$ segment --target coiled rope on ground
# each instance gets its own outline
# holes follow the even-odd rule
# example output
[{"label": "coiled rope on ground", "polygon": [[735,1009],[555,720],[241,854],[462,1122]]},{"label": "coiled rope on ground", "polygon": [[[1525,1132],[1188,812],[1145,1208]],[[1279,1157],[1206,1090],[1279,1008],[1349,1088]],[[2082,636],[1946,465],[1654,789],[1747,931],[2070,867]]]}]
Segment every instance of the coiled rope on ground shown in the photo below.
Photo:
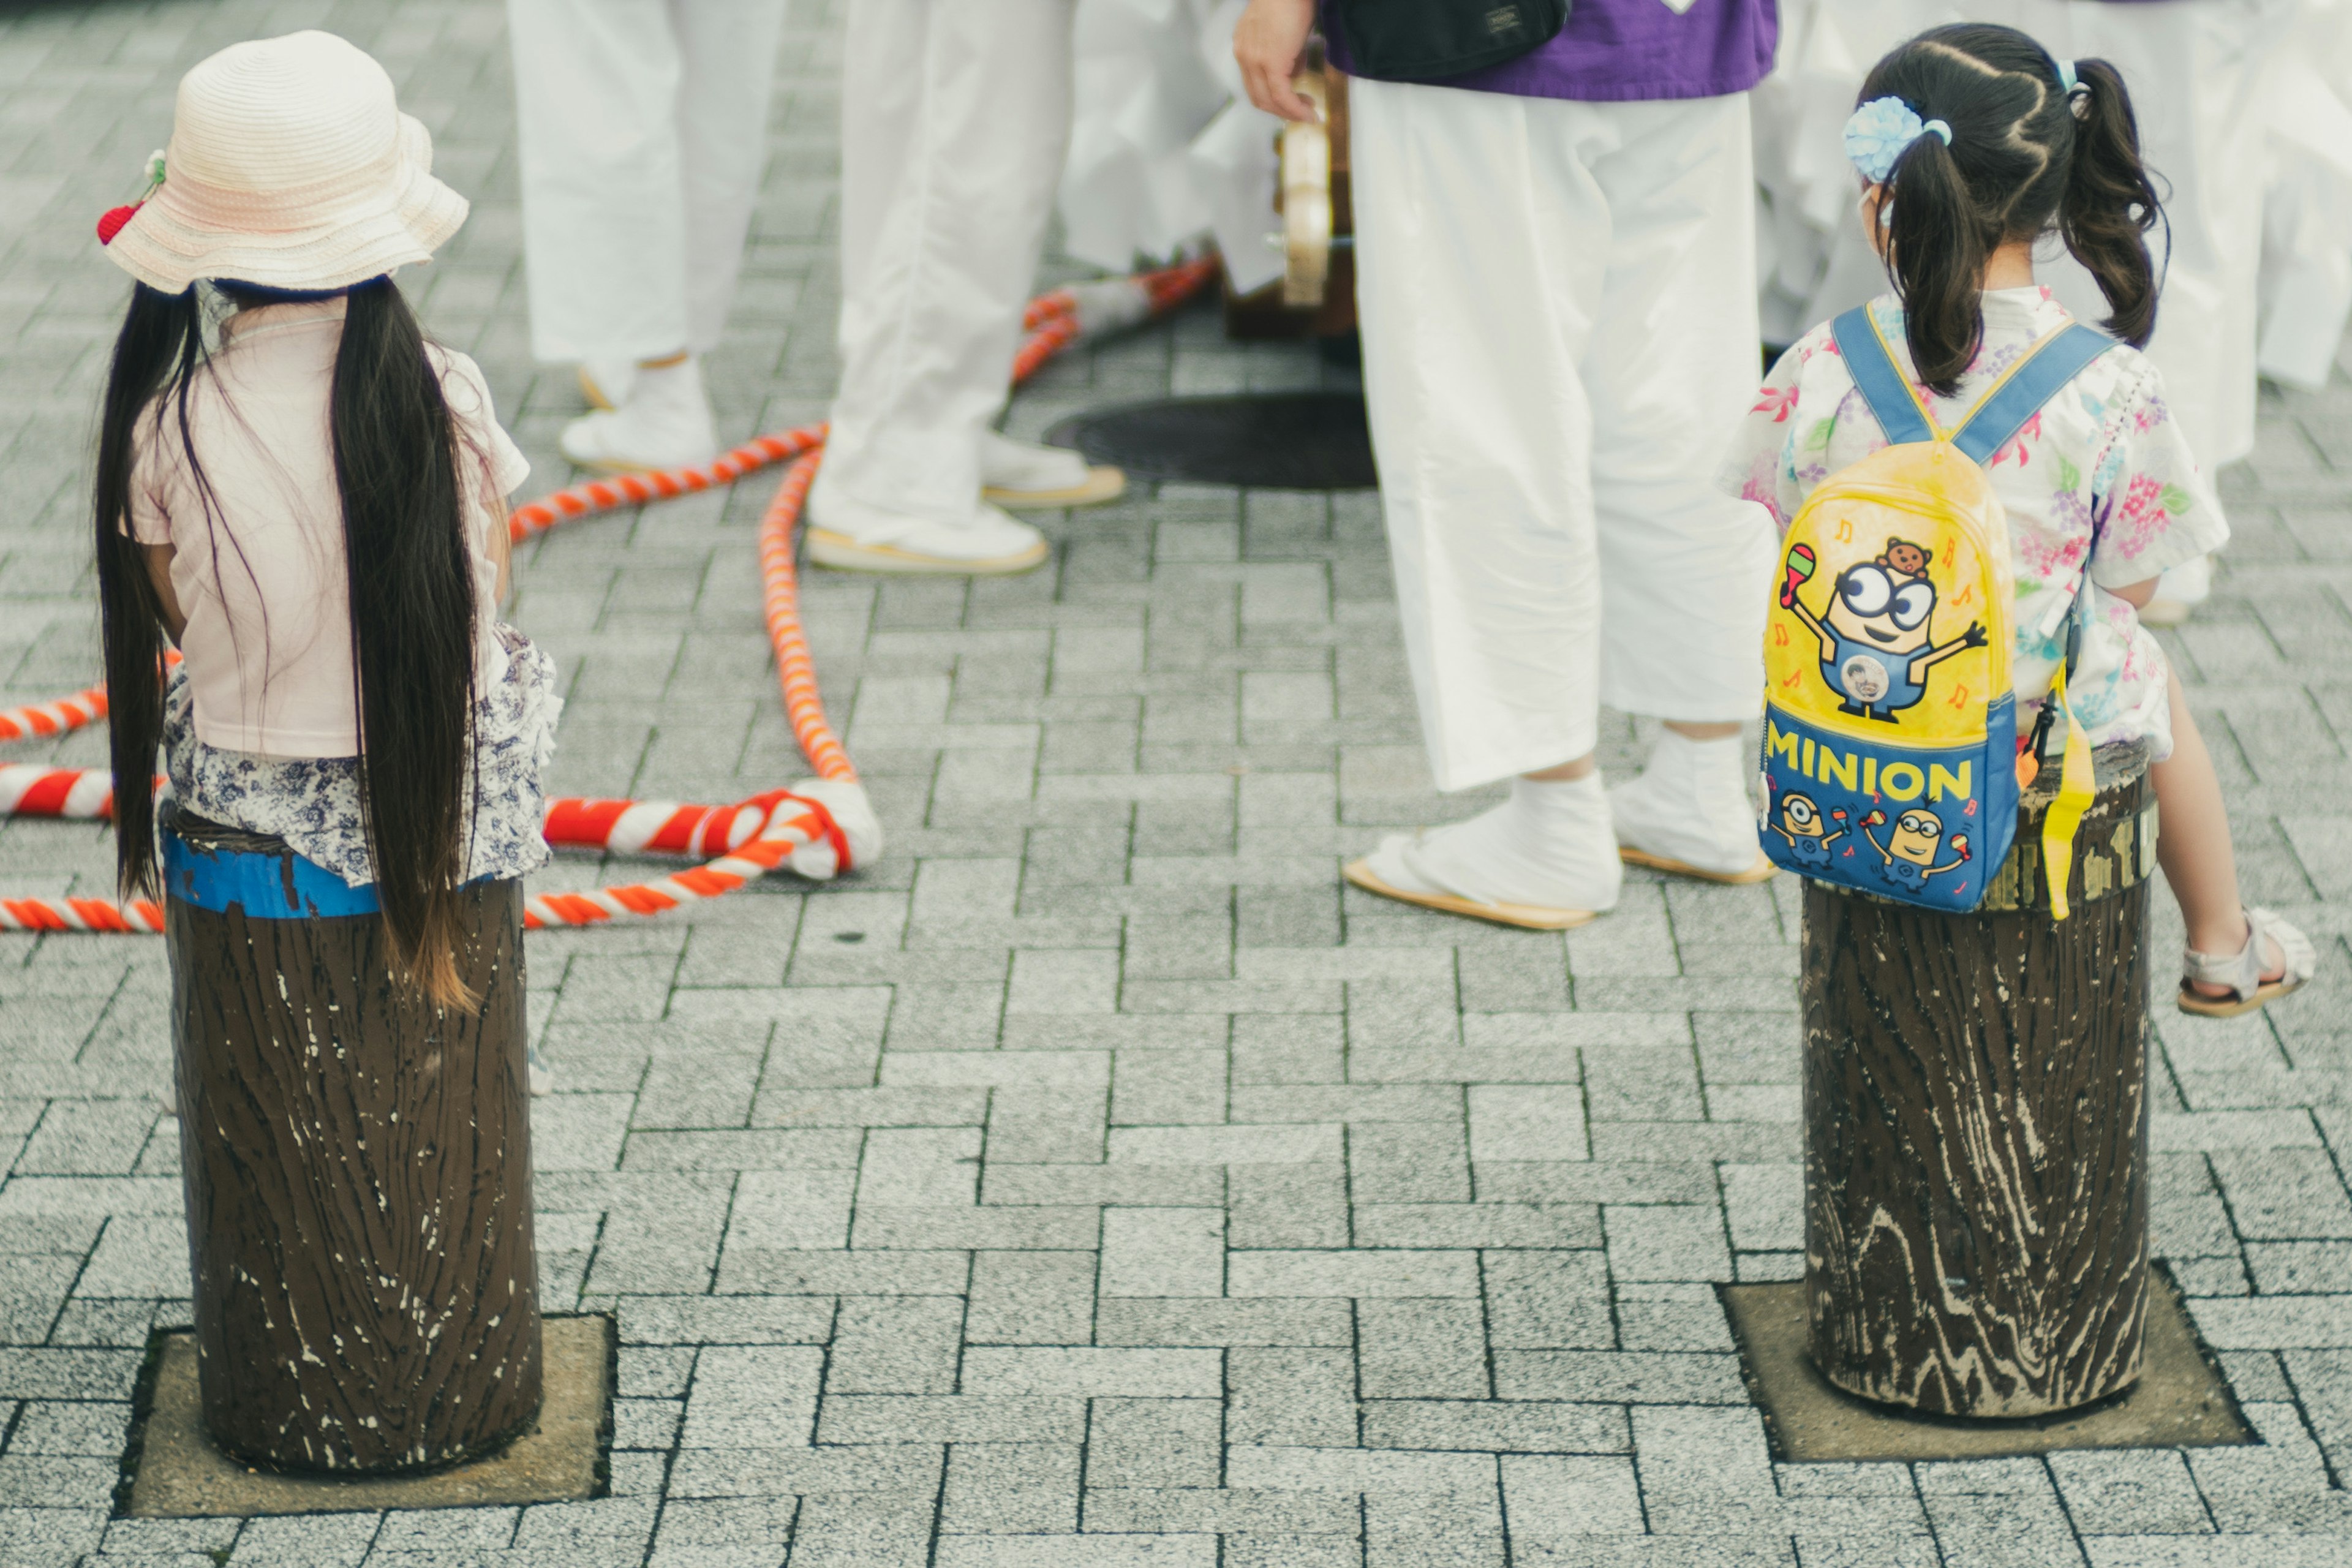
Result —
[{"label": "coiled rope on ground", "polygon": [[[702,863],[644,883],[530,896],[526,904],[526,929],[597,924],[623,916],[649,916],[736,890],[782,866],[820,879],[870,863],[880,848],[880,833],[845,749],[827,721],[798,605],[794,532],[823,454],[824,426],[812,426],[756,437],[699,467],[592,479],[516,508],[509,531],[517,543],[574,520],[729,485],[781,461],[790,464],[761,521],[758,542],[764,612],[787,721],[816,778],[726,805],[567,797],[548,801],[541,831],[553,847],[691,858]],[[1161,270],[1055,289],[1028,303],[1013,378],[1020,382],[1079,338],[1118,329],[1171,309],[1207,284],[1217,273],[1214,259],[1202,258]],[[113,783],[108,771],[0,763],[0,816],[100,820],[110,817]],[[64,897],[0,898],[0,931],[160,933],[163,912],[155,901]],[[93,687],[64,698],[0,711],[0,743],[56,736],[90,725],[107,716],[105,689]]]}]

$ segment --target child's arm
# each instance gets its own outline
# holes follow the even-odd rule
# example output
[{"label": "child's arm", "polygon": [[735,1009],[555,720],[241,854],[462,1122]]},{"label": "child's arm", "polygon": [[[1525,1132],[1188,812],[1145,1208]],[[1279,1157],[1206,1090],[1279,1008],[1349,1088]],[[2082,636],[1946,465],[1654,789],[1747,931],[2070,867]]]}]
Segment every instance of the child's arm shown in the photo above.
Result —
[{"label": "child's arm", "polygon": [[171,575],[175,549],[169,544],[158,545],[150,544],[141,546],[149,580],[156,595],[161,615],[167,631],[175,647],[181,643],[185,630],[185,616],[177,600]]},{"label": "child's arm", "polygon": [[2161,577],[2150,577],[2143,581],[2106,591],[2127,603],[2136,610],[2143,609],[2153,597]]}]

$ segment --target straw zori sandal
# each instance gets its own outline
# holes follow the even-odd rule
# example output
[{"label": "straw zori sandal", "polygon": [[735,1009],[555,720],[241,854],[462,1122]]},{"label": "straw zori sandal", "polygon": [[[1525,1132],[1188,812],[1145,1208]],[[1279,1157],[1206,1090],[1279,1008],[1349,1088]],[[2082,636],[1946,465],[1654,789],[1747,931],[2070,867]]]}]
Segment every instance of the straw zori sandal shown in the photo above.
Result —
[{"label": "straw zori sandal", "polygon": [[1342,869],[1346,880],[1365,890],[1407,904],[1521,929],[1556,931],[1573,929],[1595,920],[1597,911],[1475,900],[1444,892],[1422,892],[1398,887],[1380,876],[1367,857],[1349,863]]}]

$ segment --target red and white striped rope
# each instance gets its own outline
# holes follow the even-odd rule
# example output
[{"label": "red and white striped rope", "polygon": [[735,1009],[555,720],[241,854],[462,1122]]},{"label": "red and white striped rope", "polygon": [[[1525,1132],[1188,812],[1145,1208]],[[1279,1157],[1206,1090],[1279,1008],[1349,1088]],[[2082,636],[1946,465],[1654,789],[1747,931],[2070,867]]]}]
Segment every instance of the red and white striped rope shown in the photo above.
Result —
[{"label": "red and white striped rope", "polygon": [[[102,684],[50,702],[0,710],[0,742],[56,735],[81,728],[108,714],[106,692]],[[164,656],[166,667],[176,667],[183,659],[177,649],[166,649]]]},{"label": "red and white striped rope", "polygon": [[107,708],[104,688],[100,685],[62,699],[0,711],[0,742],[50,736],[79,729],[106,715]]},{"label": "red and white striped rope", "polygon": [[[698,467],[593,479],[521,505],[510,516],[510,536],[519,542],[572,520],[728,485],[773,463],[793,460],[760,525],[759,544],[764,609],[787,718],[817,780],[726,806],[571,798],[549,801],[542,830],[550,845],[622,854],[677,854],[705,862],[653,881],[574,892],[539,894],[526,900],[526,928],[596,924],[624,915],[649,915],[733,891],[784,865],[820,879],[868,863],[879,850],[880,832],[845,748],[827,721],[798,607],[793,535],[823,453],[824,426],[811,426],[757,437]],[[1216,276],[1216,261],[1206,258],[1128,279],[1057,289],[1031,301],[1024,316],[1030,335],[1014,359],[1013,378],[1020,381],[1090,329],[1090,310],[1106,328],[1174,308]],[[0,816],[104,819],[111,813],[111,775],[105,771],[0,763]],[[156,903],[69,898],[0,899],[0,931],[160,932],[163,915]],[[107,714],[105,689],[95,687],[54,701],[0,711],[0,742],[52,736],[85,727]]]}]

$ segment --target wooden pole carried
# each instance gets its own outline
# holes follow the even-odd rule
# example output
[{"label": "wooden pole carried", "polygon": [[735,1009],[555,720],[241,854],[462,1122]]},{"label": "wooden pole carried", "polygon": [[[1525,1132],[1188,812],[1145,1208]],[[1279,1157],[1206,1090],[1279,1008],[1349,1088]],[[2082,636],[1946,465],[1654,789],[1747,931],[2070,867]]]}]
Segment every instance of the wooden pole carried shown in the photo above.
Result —
[{"label": "wooden pole carried", "polygon": [[204,1426],[216,1446],[244,1463],[282,1470],[373,1474],[437,1468],[487,1454],[531,1426],[541,1403],[541,1355],[531,1205],[520,882],[478,882],[467,889],[469,939],[459,970],[482,1004],[474,1015],[436,1008],[391,975],[372,889],[352,889],[276,839],[204,823],[182,813],[166,835],[165,934],[171,960],[176,1074]]},{"label": "wooden pole carried", "polygon": [[2053,921],[2039,846],[2049,795],[2027,793],[2015,845],[1978,911],[1955,916],[1805,884],[1803,979],[1807,1289],[1811,1357],[1830,1383],[1863,1397],[1946,1415],[2018,1418],[2064,1410],[2118,1393],[2139,1377],[2147,1294],[2147,881],[2156,870],[2153,790],[2143,770],[2104,771],[2076,836],[2067,921]]}]

